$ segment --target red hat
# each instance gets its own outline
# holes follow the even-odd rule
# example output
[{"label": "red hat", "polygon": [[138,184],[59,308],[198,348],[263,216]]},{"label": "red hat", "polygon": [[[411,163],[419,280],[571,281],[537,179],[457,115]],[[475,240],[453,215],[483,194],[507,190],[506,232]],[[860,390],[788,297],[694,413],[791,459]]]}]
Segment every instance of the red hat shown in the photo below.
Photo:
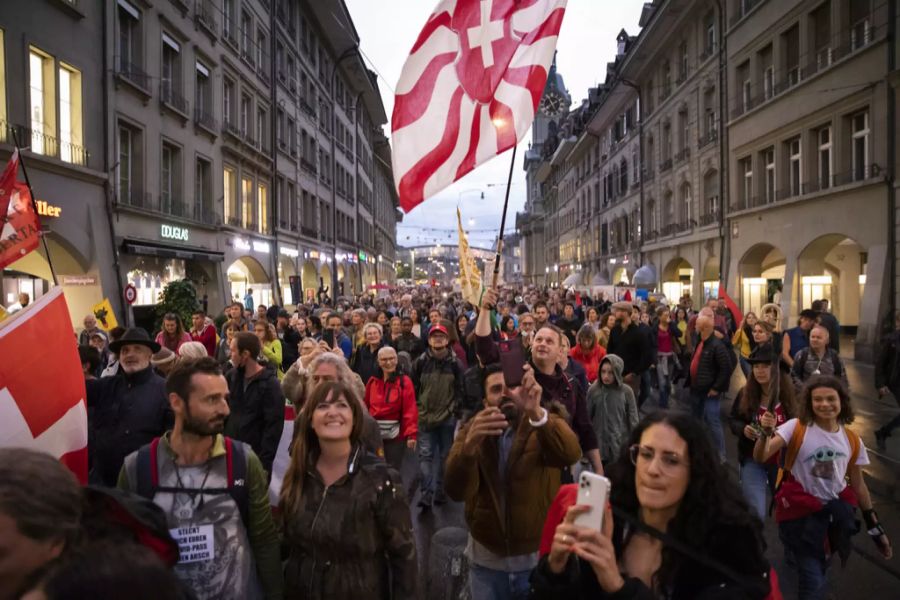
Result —
[{"label": "red hat", "polygon": [[449,337],[448,329],[444,326],[439,324],[435,324],[430,328],[428,335],[429,338],[436,333],[441,333]]}]

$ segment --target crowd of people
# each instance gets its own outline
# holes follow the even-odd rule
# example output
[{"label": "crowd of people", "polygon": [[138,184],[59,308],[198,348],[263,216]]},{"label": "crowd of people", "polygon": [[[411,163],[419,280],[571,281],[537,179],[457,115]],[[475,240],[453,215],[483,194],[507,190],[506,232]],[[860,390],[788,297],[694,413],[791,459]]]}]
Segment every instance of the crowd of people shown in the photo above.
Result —
[{"label": "crowd of people", "polygon": [[[832,554],[846,562],[859,508],[868,534],[884,557],[893,554],[860,470],[869,462],[865,446],[848,425],[854,420],[846,369],[839,355],[840,325],[821,300],[801,312],[796,327],[785,329],[781,306],[767,303],[758,314],[734,315],[720,298],[696,308],[689,296],[675,302],[617,301],[546,288],[486,290],[476,306],[448,288],[417,288],[286,309],[235,302],[218,315],[165,313],[154,336],[141,328],[102,330],[90,314],[77,337],[87,393],[91,485],[82,489],[62,464],[29,450],[0,449],[0,599],[123,598],[99,590],[127,589],[129,598],[269,599],[424,598],[412,521],[450,501],[463,503],[469,539],[464,550],[472,599],[566,598],[775,599],[780,584],[762,536],[762,521],[774,517],[800,600],[824,598]],[[582,470],[606,475],[613,484],[601,531],[578,525],[577,482]],[[879,393],[900,395],[900,318],[897,332],[888,339],[876,373]],[[736,437],[739,478],[729,474],[726,428]],[[739,367],[746,380],[732,399],[733,376]],[[876,434],[883,445],[900,418]],[[419,466],[416,478],[401,474],[411,461]]]}]

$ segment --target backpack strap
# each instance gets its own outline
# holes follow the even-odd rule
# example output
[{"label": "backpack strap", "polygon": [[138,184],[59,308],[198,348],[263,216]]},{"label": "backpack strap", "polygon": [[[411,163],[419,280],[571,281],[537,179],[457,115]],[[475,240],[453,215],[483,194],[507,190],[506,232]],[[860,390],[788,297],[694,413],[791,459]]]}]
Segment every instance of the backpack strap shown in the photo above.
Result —
[{"label": "backpack strap", "polygon": [[848,469],[854,465],[855,465],[859,454],[861,443],[859,435],[855,432],[844,426],[844,429],[851,447],[851,456],[848,465]]},{"label": "backpack strap", "polygon": [[807,428],[807,426],[798,419],[798,421],[790,441],[789,442],[786,451],[783,470],[788,473],[791,471],[792,467],[796,460],[803,442]]},{"label": "backpack strap", "polygon": [[152,501],[159,487],[159,479],[157,455],[160,438],[156,437],[147,445],[141,447],[138,451],[136,463],[136,490],[137,494]]},{"label": "backpack strap", "polygon": [[228,437],[224,437],[226,452],[227,484],[229,493],[239,508],[242,521],[247,529],[249,522],[249,494],[247,478],[247,455],[243,444],[235,441]]}]

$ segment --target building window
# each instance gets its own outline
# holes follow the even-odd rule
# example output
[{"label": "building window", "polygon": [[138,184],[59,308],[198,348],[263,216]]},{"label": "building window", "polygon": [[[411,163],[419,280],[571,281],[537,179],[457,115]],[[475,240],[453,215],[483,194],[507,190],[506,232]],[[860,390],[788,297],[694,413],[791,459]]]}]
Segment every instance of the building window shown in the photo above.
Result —
[{"label": "building window", "polygon": [[67,162],[83,165],[86,163],[86,154],[83,147],[82,94],[81,73],[67,65],[62,64],[58,70],[59,77],[60,159]]},{"label": "building window", "polygon": [[790,196],[797,196],[801,194],[802,153],[801,140],[797,137],[787,142],[787,146],[789,158],[789,186]]},{"label": "building window", "polygon": [[753,185],[752,187],[753,175],[752,159],[750,156],[739,161],[739,173],[743,174],[740,192],[741,196],[740,199],[742,208],[748,208],[751,206]]},{"label": "building window", "polygon": [[737,67],[737,81],[741,94],[741,103],[739,111],[740,115],[752,108],[752,84],[750,76],[750,69],[749,60]]},{"label": "building window", "polygon": [[56,155],[57,150],[54,136],[56,128],[55,107],[55,80],[52,58],[32,47],[29,54],[30,98],[31,150],[35,153],[49,155]]},{"label": "building window", "polygon": [[819,185],[820,189],[827,189],[831,187],[831,182],[833,170],[832,159],[832,145],[831,126],[820,128],[817,133],[819,161],[818,160],[819,174]]},{"label": "building window", "polygon": [[161,175],[160,188],[160,208],[162,212],[169,214],[177,214],[176,210],[181,208],[180,192],[180,151],[176,146],[163,142],[162,147],[160,170]]},{"label": "building window", "polygon": [[236,171],[233,167],[225,166],[223,170],[223,207],[224,223],[231,225],[236,225],[239,213],[238,208]]},{"label": "building window", "polygon": [[868,115],[868,111],[863,111],[852,116],[852,154],[851,158],[852,162],[853,178],[854,181],[861,181],[867,178],[868,156],[869,122]]},{"label": "building window", "polygon": [[242,180],[242,200],[241,204],[242,208],[241,221],[242,228],[249,229],[253,227],[253,182],[250,178],[244,177]]},{"label": "building window", "polygon": [[763,87],[765,100],[768,100],[772,98],[774,94],[774,67],[770,65],[765,70],[763,74]]},{"label": "building window", "polygon": [[683,154],[686,152],[690,143],[690,126],[688,110],[686,108],[679,112],[679,123],[681,132],[680,149],[679,151]]},{"label": "building window", "polygon": [[786,87],[790,87],[797,84],[800,79],[800,38],[799,25],[795,25],[782,35],[781,43],[782,63],[785,67],[786,75]]},{"label": "building window", "polygon": [[143,204],[141,175],[143,163],[142,158],[141,131],[119,122],[117,143],[118,151],[117,184],[118,202],[139,206]]},{"label": "building window", "polygon": [[180,98],[182,87],[181,83],[180,46],[174,39],[164,33],[162,40],[162,68],[161,89],[162,101],[174,106]]},{"label": "building window", "polygon": [[136,67],[140,67],[142,63],[141,50],[142,46],[141,41],[140,12],[133,6],[124,0],[118,0],[118,45],[117,50],[119,71],[125,74],[133,74]]},{"label": "building window", "polygon": [[250,120],[251,101],[250,97],[242,94],[240,106],[239,125],[241,131],[241,135],[252,140],[252,133],[250,129]]},{"label": "building window", "polygon": [[774,146],[763,151],[762,156],[763,163],[765,170],[764,190],[765,203],[771,203],[775,201],[775,185],[776,181],[775,162],[775,157]]},{"label": "building window", "polygon": [[235,121],[234,111],[235,103],[235,85],[233,81],[226,76],[223,80],[223,119],[226,123],[233,124]]},{"label": "building window", "polygon": [[267,55],[265,51],[267,47],[267,37],[265,32],[261,29],[257,30],[256,43],[256,66],[267,75],[267,61],[266,59]]},{"label": "building window", "polygon": [[686,183],[682,187],[681,193],[682,197],[680,216],[681,218],[681,224],[686,227],[690,226],[692,218],[692,197],[690,184]]},{"label": "building window", "polygon": [[715,49],[716,41],[716,20],[714,12],[709,12],[704,19],[704,55],[711,55]]},{"label": "building window", "polygon": [[209,69],[201,62],[197,60],[196,65],[195,98],[195,109],[197,113],[198,121],[211,126],[212,114],[212,95]]},{"label": "building window", "polygon": [[223,0],[223,30],[226,38],[233,40],[235,39],[235,0]]},{"label": "building window", "polygon": [[252,19],[249,13],[245,11],[242,11],[241,18],[241,56],[248,61],[252,61],[254,56],[252,48],[253,42]]},{"label": "building window", "polygon": [[260,148],[264,150],[268,150],[268,146],[267,123],[268,123],[267,116],[267,111],[262,108],[257,109],[256,132]]},{"label": "building window", "polygon": [[212,222],[212,166],[210,161],[201,158],[197,158],[195,168],[195,195],[194,204],[197,208],[199,214],[195,216],[203,222],[208,223]]},{"label": "building window", "polygon": [[850,42],[851,50],[855,50],[863,47],[871,41],[872,37],[870,22],[870,0],[854,0],[849,3],[851,29],[850,32]]},{"label": "building window", "polygon": [[689,68],[689,58],[687,41],[681,43],[679,50],[679,55],[680,59],[679,68],[679,82],[685,81],[687,77]]}]

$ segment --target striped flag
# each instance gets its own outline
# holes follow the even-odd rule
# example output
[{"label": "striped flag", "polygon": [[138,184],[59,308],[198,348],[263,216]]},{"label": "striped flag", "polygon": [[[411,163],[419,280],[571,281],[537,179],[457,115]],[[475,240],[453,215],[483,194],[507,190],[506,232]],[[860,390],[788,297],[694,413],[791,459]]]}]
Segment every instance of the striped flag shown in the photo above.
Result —
[{"label": "striped flag", "polygon": [[459,276],[463,299],[471,303],[475,306],[480,306],[483,287],[482,276],[470,251],[466,235],[462,225],[461,212],[457,207],[459,246]]},{"label": "striped flag", "polygon": [[517,144],[531,127],[548,75],[568,0],[443,0],[438,5],[415,42],[397,85],[392,121],[392,160],[401,208],[407,212],[483,163]]}]

